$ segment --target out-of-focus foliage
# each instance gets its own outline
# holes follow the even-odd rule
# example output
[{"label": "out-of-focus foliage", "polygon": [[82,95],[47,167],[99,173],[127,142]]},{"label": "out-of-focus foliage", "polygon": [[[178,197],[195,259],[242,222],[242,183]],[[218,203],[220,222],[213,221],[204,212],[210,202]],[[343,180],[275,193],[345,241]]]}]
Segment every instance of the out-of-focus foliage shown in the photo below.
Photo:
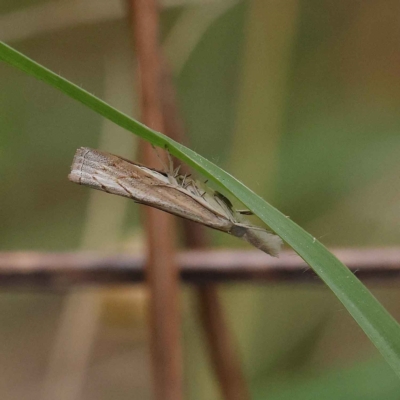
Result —
[{"label": "out-of-focus foliage", "polygon": [[0,4],[0,13],[5,13],[14,12],[20,10],[25,10],[23,9],[29,6],[35,6],[44,3],[49,2],[49,0],[3,0]]},{"label": "out-of-focus foliage", "polygon": [[[397,69],[399,3],[393,0],[383,2],[311,1],[261,1],[235,3],[219,15],[212,2],[163,10],[162,17],[164,42],[189,13],[195,14],[188,36],[207,18],[211,21],[176,76],[179,98],[192,148],[227,169],[328,245],[357,246],[380,246],[397,245],[399,241],[399,216],[400,88]],[[222,289],[230,321],[235,329],[255,398],[287,398],[328,398],[328,394],[357,399],[373,384],[375,392],[368,390],[369,399],[391,398],[400,390],[386,366],[362,367],[347,372],[349,365],[377,356],[374,349],[330,293],[317,286],[263,286],[235,285]],[[0,64],[0,180],[2,191],[0,202],[0,250],[32,249],[63,250],[78,248],[85,234],[89,192],[66,182],[66,178],[75,148],[83,145],[99,147],[99,132],[107,129],[99,117],[46,86]],[[131,33],[126,20],[106,20],[67,27],[10,43],[28,55],[130,114],[134,95]],[[7,316],[0,331],[2,370],[8,364],[0,389],[4,397],[33,398],[46,365],[60,300],[47,297],[6,293],[0,299],[1,315]],[[145,342],[129,338],[142,320],[124,315],[123,322],[113,322],[106,316],[94,347],[93,361],[84,398],[95,398],[101,388],[103,398],[125,398],[133,390],[128,377],[111,371],[140,371]],[[192,307],[185,309],[185,350],[188,392],[192,400],[216,398],[217,392],[205,355],[203,338]],[[127,247],[138,241],[137,205],[128,203],[121,219],[123,225],[114,248]],[[374,293],[393,314],[399,316],[399,299],[395,289],[375,286]],[[1,18],[28,5],[25,0],[0,5]],[[217,244],[240,245],[237,241],[214,234]],[[116,142],[125,140],[127,133],[117,130],[114,135]],[[99,238],[107,236],[107,225],[96,230]],[[240,127],[252,121],[255,129],[245,132]],[[128,84],[122,84],[119,75],[130,77]],[[148,398],[150,392],[144,388],[140,398]],[[329,377],[331,369],[341,372]],[[168,54],[174,68],[174,54]],[[35,351],[28,345],[33,340]],[[101,146],[109,150],[103,139]],[[116,94],[109,87],[118,87]],[[344,391],[350,385],[353,392]]]}]

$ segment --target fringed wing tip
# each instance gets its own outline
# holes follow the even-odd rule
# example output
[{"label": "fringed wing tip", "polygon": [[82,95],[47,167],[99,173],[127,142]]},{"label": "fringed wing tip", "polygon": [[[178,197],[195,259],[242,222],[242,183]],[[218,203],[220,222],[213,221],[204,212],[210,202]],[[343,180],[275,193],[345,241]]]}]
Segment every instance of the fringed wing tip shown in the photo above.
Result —
[{"label": "fringed wing tip", "polygon": [[237,237],[239,237],[251,244],[262,251],[274,257],[278,257],[282,247],[283,243],[282,239],[278,236],[268,231],[261,229],[257,227],[246,226],[242,224],[235,224],[232,228],[230,233]]},{"label": "fringed wing tip", "polygon": [[267,232],[266,232],[268,236],[266,237],[264,242],[262,242],[260,247],[257,247],[261,250],[269,254],[274,257],[279,257],[283,244],[283,243],[282,239],[278,236],[274,234]]}]

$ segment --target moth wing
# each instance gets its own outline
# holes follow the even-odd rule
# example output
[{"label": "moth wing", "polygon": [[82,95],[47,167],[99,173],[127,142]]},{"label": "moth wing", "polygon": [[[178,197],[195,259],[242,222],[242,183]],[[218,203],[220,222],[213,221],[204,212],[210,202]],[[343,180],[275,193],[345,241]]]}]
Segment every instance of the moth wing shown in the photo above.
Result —
[{"label": "moth wing", "polygon": [[216,212],[190,193],[182,189],[181,187],[169,184],[152,185],[152,190],[156,194],[150,202],[143,201],[143,203],[163,210],[170,213],[208,226],[212,228],[228,232],[232,226],[232,222],[228,219],[216,213]]},{"label": "moth wing", "polygon": [[236,223],[230,233],[235,236],[240,238],[244,240],[266,253],[272,256],[277,257],[279,256],[283,242],[281,238],[275,234],[266,230],[256,227],[250,225],[248,226],[244,224]]},{"label": "moth wing", "polygon": [[168,182],[168,178],[161,173],[134,163],[130,161],[114,155],[85,147],[81,147],[76,151],[71,168],[71,172],[68,177],[70,181],[96,189],[115,194],[132,198],[132,193],[125,188],[121,183],[123,178],[129,179],[130,186],[136,187],[139,197],[139,201],[142,196],[140,193],[145,189],[145,185],[157,183],[163,183]]}]

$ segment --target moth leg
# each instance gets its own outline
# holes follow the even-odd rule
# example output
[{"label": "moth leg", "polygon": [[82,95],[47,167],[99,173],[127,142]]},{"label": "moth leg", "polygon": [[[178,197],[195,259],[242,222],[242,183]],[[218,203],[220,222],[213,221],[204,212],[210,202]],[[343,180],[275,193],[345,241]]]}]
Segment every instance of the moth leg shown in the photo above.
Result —
[{"label": "moth leg", "polygon": [[252,211],[248,210],[236,210],[236,212],[242,215],[254,215],[254,213]]},{"label": "moth leg", "polygon": [[194,182],[195,181],[191,181],[189,187],[188,185],[188,190],[192,192],[192,194],[199,197],[200,196],[200,192],[199,192],[198,188]]},{"label": "moth leg", "polygon": [[173,171],[173,175],[175,178],[179,176],[179,171],[181,167],[181,165],[180,165],[174,170]]},{"label": "moth leg", "polygon": [[187,178],[187,175],[185,174],[182,179],[181,186],[184,187],[186,178]]},{"label": "moth leg", "polygon": [[190,178],[191,176],[191,174],[185,174],[183,177],[181,185],[182,185],[182,187],[186,188],[189,183],[190,185],[190,181],[188,179],[188,183],[186,183],[186,179]]},{"label": "moth leg", "polygon": [[195,192],[197,196],[201,196],[198,186],[194,183],[193,186]]},{"label": "moth leg", "polygon": [[[184,185],[181,186],[185,189],[186,189],[190,186],[193,186],[193,182],[192,180],[188,180]],[[187,176],[184,177],[187,178],[191,175],[187,175]]]}]

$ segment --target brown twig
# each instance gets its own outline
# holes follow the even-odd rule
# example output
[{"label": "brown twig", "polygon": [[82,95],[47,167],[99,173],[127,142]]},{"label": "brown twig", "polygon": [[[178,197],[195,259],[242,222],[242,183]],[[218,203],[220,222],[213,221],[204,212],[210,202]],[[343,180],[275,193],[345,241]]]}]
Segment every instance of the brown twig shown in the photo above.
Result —
[{"label": "brown twig", "polygon": [[246,380],[240,363],[236,344],[232,333],[229,329],[219,296],[218,297],[217,285],[208,283],[207,284],[198,286],[198,290],[200,314],[205,334],[207,338],[210,349],[210,357],[212,361],[212,365],[217,375],[221,390],[226,400],[245,400],[250,399],[250,395]]},{"label": "brown twig", "polygon": [[[112,255],[101,255],[97,253],[76,252],[64,253],[15,252],[0,252],[0,286],[6,288],[25,287],[43,290],[63,289],[75,285],[99,285],[127,284],[143,282],[145,257],[124,254]],[[296,284],[322,282],[305,262],[291,251],[284,251],[278,259],[269,257],[257,250],[228,250],[198,251],[193,250],[176,254],[179,267],[181,280],[193,284],[238,282],[263,282],[267,284],[274,284],[290,282]],[[400,276],[400,248],[390,248],[386,249],[338,249],[334,251],[335,255],[355,273],[361,280],[371,280],[388,283],[395,282],[397,286]]]},{"label": "brown twig", "polygon": [[[210,358],[220,386],[221,391],[225,400],[250,400],[250,395],[241,365],[234,338],[228,326],[218,294],[217,285],[210,283],[197,286],[200,319],[206,336],[210,353]],[[165,129],[166,134],[175,140],[183,143],[187,143],[184,126],[180,116],[176,94],[169,66],[164,58],[163,66],[162,95]],[[194,249],[203,249],[208,246],[208,242],[205,227],[186,220],[182,220],[185,233],[184,238],[186,247]],[[181,168],[181,174],[189,174],[190,170],[183,164]]]},{"label": "brown twig", "polygon": [[[151,342],[155,392],[156,399],[163,400],[181,400],[183,395],[182,384],[182,362],[180,340],[180,323],[178,299],[178,273],[175,262],[175,246],[174,241],[176,237],[173,217],[153,208],[145,207],[148,250],[147,280],[151,291]],[[132,19],[136,46],[136,54],[139,66],[141,97],[142,121],[150,127],[158,131],[164,131],[163,114],[161,98],[161,65],[159,45],[159,20],[157,4],[155,0],[131,0]],[[143,143],[142,147],[144,160],[147,165],[157,166],[158,162],[156,154],[149,144]]]}]

